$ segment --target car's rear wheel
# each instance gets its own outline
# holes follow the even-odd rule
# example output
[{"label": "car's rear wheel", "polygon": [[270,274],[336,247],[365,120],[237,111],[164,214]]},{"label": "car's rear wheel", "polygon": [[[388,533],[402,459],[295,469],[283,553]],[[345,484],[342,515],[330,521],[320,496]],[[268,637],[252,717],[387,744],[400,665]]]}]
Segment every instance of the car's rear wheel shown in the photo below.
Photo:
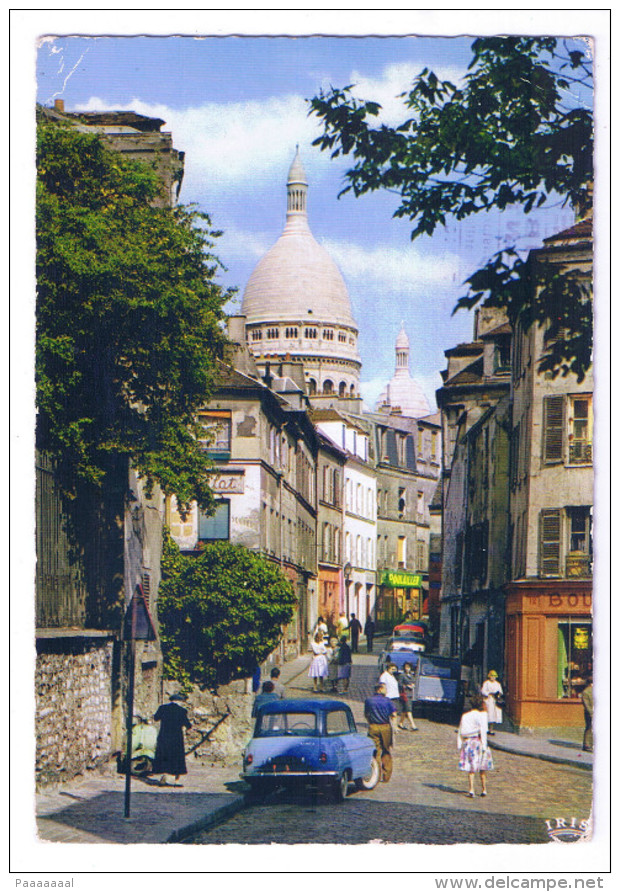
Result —
[{"label": "car's rear wheel", "polygon": [[334,783],[333,788],[333,796],[336,801],[341,802],[346,798],[348,792],[349,780],[348,774],[345,770]]},{"label": "car's rear wheel", "polygon": [[356,784],[358,789],[371,790],[376,786],[380,778],[380,767],[377,759],[373,756],[368,773],[363,777],[356,779]]}]

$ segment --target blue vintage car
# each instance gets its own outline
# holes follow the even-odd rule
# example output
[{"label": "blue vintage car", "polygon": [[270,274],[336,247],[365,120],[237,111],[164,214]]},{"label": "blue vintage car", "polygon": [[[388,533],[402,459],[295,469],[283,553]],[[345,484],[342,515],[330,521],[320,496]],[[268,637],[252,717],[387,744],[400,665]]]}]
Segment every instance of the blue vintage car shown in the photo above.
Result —
[{"label": "blue vintage car", "polygon": [[394,663],[400,672],[406,663],[410,663],[414,669],[423,649],[418,639],[412,637],[402,637],[395,637],[388,639],[384,648],[379,657],[378,661],[379,673],[383,672],[388,662]]},{"label": "blue vintage car", "polygon": [[262,794],[283,786],[288,787],[311,785],[327,786],[338,801],[342,801],[348,793],[349,784],[353,782],[361,789],[370,790],[376,786],[380,773],[375,747],[370,738],[358,732],[349,706],[336,700],[284,699],[266,703],[259,708],[253,737],[244,752],[242,777],[255,794]]}]

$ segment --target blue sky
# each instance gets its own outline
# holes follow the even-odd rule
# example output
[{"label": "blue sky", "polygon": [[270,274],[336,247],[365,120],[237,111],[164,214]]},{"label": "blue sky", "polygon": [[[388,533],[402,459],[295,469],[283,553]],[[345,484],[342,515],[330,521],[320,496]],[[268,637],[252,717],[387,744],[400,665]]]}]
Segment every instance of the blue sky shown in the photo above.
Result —
[{"label": "blue sky", "polygon": [[42,40],[37,56],[37,100],[47,106],[61,96],[67,111],[127,109],[163,118],[176,146],[187,154],[181,201],[196,203],[224,233],[216,248],[227,269],[221,281],[238,287],[241,295],[254,266],[279,235],[284,222],[286,174],[298,142],[309,181],[309,219],[314,236],[328,249],[344,273],[360,332],[363,395],[370,406],[394,371],[394,343],[402,319],[411,341],[411,372],[420,382],[432,406],[444,363],[443,351],[472,336],[473,315],[466,312],[450,315],[457,298],[463,293],[462,282],[488,255],[508,243],[529,249],[573,221],[571,210],[556,205],[526,217],[517,212],[480,216],[411,242],[409,222],[392,219],[397,197],[382,193],[358,199],[348,195],[338,200],[347,159],[332,160],[310,144],[320,131],[317,120],[307,115],[307,101],[323,87],[356,84],[359,95],[381,101],[387,122],[400,121],[405,111],[397,97],[426,65],[453,82],[463,74],[470,58],[471,37],[340,38],[336,37],[128,37],[59,37]]}]

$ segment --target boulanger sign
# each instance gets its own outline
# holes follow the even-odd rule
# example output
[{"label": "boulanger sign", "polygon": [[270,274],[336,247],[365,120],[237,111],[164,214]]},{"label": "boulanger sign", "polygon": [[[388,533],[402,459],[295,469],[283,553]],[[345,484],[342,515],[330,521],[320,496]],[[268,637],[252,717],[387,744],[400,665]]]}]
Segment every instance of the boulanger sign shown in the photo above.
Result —
[{"label": "boulanger sign", "polygon": [[381,580],[382,585],[393,588],[421,588],[422,584],[422,575],[409,572],[404,570],[400,571],[387,570],[383,572]]}]

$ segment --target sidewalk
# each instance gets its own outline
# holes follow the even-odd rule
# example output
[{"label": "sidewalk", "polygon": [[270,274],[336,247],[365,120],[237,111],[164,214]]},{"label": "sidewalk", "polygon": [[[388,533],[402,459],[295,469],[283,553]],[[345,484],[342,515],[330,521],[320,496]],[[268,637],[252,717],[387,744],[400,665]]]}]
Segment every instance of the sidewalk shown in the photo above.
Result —
[{"label": "sidewalk", "polygon": [[[178,842],[198,831],[216,825],[244,807],[243,785],[239,777],[240,766],[206,766],[190,760],[187,775],[182,778],[183,787],[160,787],[148,779],[131,778],[130,817],[124,818],[125,776],[117,773],[115,765],[110,764],[100,771],[93,771],[56,786],[42,789],[36,793],[36,818],[39,837],[45,841],[67,843],[167,843]],[[280,667],[282,683],[288,684],[307,669],[311,657],[303,656]]]},{"label": "sidewalk", "polygon": [[504,731],[498,731],[488,740],[491,748],[555,763],[568,765],[589,771],[593,771],[593,753],[584,752],[579,741],[568,737],[560,731],[556,732],[551,728],[531,733],[512,733]]}]

